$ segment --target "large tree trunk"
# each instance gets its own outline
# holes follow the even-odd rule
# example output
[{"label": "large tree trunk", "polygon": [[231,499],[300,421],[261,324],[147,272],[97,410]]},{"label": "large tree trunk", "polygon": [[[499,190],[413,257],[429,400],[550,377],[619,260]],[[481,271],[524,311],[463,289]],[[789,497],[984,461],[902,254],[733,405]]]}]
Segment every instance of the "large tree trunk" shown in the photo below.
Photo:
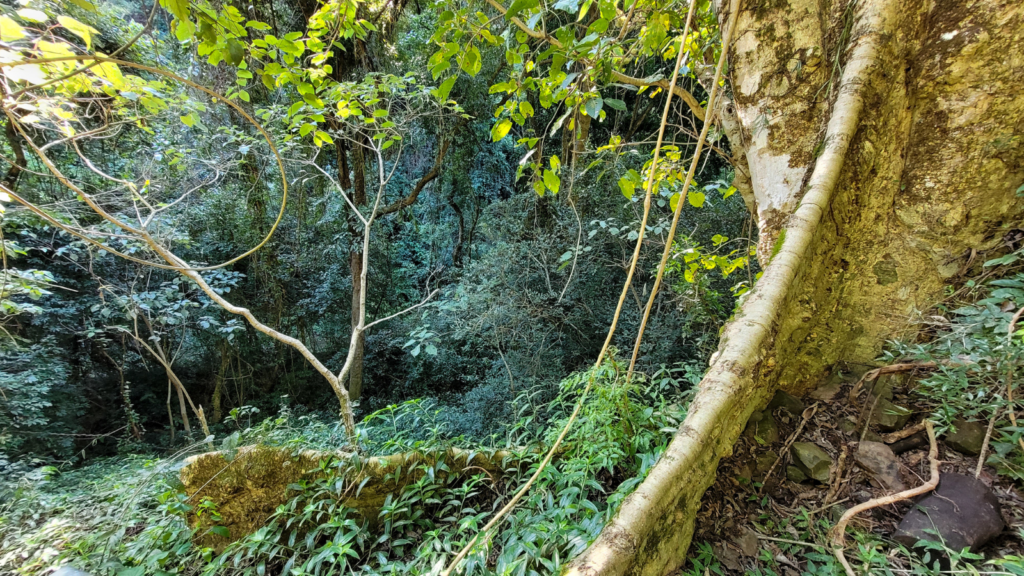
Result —
[{"label": "large tree trunk", "polygon": [[733,100],[718,110],[737,160],[737,185],[750,184],[743,192],[760,221],[759,255],[766,272],[724,334],[688,416],[660,461],[587,552],[572,563],[570,574],[667,574],[684,562],[701,496],[713,480],[718,461],[728,454],[752,411],[763,406],[779,386],[799,394],[814,388],[838,361],[872,362],[886,340],[906,334],[914,315],[940,299],[943,286],[965,266],[969,253],[997,248],[1007,231],[1020,225],[1024,202],[1014,193],[1024,180],[1024,93],[1019,88],[1024,72],[1024,10],[1018,0],[869,0],[849,1],[779,0],[755,3],[748,0],[740,11],[730,55]]}]

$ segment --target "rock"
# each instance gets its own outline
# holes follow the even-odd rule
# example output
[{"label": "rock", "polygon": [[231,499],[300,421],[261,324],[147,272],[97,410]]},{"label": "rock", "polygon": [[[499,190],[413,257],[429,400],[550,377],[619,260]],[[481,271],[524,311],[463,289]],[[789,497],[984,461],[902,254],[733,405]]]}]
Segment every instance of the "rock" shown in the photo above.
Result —
[{"label": "rock", "polygon": [[734,538],[733,542],[740,550],[743,555],[749,557],[756,557],[759,550],[759,545],[756,531],[744,526],[739,529],[739,534]]},{"label": "rock", "polygon": [[808,480],[808,477],[799,467],[792,465],[786,467],[787,479],[792,482],[799,483],[804,482]]},{"label": "rock", "polygon": [[[840,422],[839,427],[840,431],[847,434],[855,436],[856,441],[860,439],[860,430],[858,430],[855,419],[851,418],[845,418]],[[878,442],[882,442],[882,438],[875,432],[869,429],[863,438],[868,441]]]},{"label": "rock", "polygon": [[882,399],[891,401],[893,398],[893,381],[894,379],[892,375],[883,375],[874,382],[871,392],[871,398],[878,397]]},{"label": "rock", "polygon": [[800,399],[782,390],[778,390],[766,408],[770,411],[778,408],[782,408],[794,416],[800,417],[804,409],[804,404]]},{"label": "rock", "polygon": [[796,466],[805,474],[810,478],[826,484],[829,480],[829,473],[832,462],[831,457],[821,448],[814,443],[806,442],[798,442],[791,445],[791,455]]},{"label": "rock", "polygon": [[843,385],[845,380],[841,374],[835,374],[823,385],[810,392],[808,396],[812,399],[829,403],[837,396]]},{"label": "rock", "polygon": [[764,412],[757,412],[752,415],[750,420],[744,433],[745,436],[754,440],[760,445],[772,444],[779,441],[780,437],[778,426],[774,418],[770,413]]},{"label": "rock", "polygon": [[840,431],[847,434],[854,434],[857,430],[856,421],[853,417],[848,417],[840,421],[839,426]]},{"label": "rock", "polygon": [[830,510],[829,515],[830,519],[834,524],[839,522],[842,517],[848,509],[844,506],[840,505],[833,505]]},{"label": "rock", "polygon": [[895,455],[899,455],[905,452],[923,447],[929,445],[928,436],[923,432],[919,432],[911,436],[900,440],[890,445],[890,447]]},{"label": "rock", "polygon": [[944,441],[949,447],[963,454],[970,455],[976,455],[980,454],[987,428],[985,424],[978,422],[968,422],[958,419],[952,422],[955,431],[952,430],[946,434]]},{"label": "rock", "polygon": [[773,451],[768,451],[757,456],[754,474],[754,478],[759,480],[764,477],[779,458],[778,454]]},{"label": "rock", "polygon": [[991,539],[1002,532],[1004,525],[1000,512],[998,499],[984,483],[969,476],[954,474],[944,474],[936,491],[926,496],[908,511],[900,523],[893,538],[910,549],[920,540],[943,542],[947,548],[958,551],[967,548],[976,551]]},{"label": "rock", "polygon": [[895,431],[904,428],[912,415],[911,411],[903,407],[896,405],[885,399],[879,399],[874,408],[871,418],[871,423],[876,425],[881,429],[885,431]]},{"label": "rock", "polygon": [[887,446],[879,442],[865,441],[859,444],[855,459],[858,465],[866,471],[889,492],[898,492],[907,488],[900,478],[898,462],[892,450]]}]

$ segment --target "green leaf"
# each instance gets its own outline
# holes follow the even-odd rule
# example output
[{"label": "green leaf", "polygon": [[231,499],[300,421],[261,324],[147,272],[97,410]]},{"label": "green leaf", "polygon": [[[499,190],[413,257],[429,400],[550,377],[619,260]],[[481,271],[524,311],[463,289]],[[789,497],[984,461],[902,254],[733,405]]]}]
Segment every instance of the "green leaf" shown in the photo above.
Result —
[{"label": "green leaf", "polygon": [[453,75],[447,79],[434,91],[434,95],[442,102],[447,102],[450,93],[457,79],[457,75]]},{"label": "green leaf", "polygon": [[227,42],[227,58],[230,63],[235,66],[239,65],[243,60],[245,51],[242,43],[234,39],[229,39]]},{"label": "green leaf", "polygon": [[554,194],[558,194],[560,185],[560,180],[558,176],[553,171],[549,170],[544,170],[543,177],[544,183],[549,190]]},{"label": "green leaf", "polygon": [[230,532],[228,528],[223,526],[214,526],[209,529],[208,532],[209,533],[226,538],[230,537]]},{"label": "green leaf", "polygon": [[604,103],[610,107],[616,110],[623,111],[627,109],[627,107],[624,101],[617,99],[606,98],[608,99],[604,99]]},{"label": "green leaf", "polygon": [[189,16],[189,5],[188,0],[161,0],[161,5],[165,7],[176,18],[182,20],[187,20]]},{"label": "green leaf", "polygon": [[579,0],[560,0],[554,4],[552,8],[564,11],[570,14],[576,14],[579,8]]},{"label": "green leaf", "polygon": [[706,196],[703,192],[695,191],[691,191],[688,195],[688,200],[691,205],[697,208],[701,208],[705,202]]},{"label": "green leaf", "polygon": [[96,6],[87,0],[71,0],[72,3],[81,8],[93,12],[97,12]]},{"label": "green leaf", "polygon": [[525,10],[529,10],[535,8],[539,5],[539,0],[515,0],[507,11],[505,15],[507,19],[510,19],[519,13]]},{"label": "green leaf", "polygon": [[323,131],[315,131],[315,136],[323,142],[330,144],[334,144],[333,138],[327,133]]},{"label": "green leaf", "polygon": [[44,12],[29,8],[22,8],[16,12],[19,17],[27,21],[38,23],[45,23],[49,18]]},{"label": "green leaf", "polygon": [[578,16],[577,21],[578,22],[582,21],[586,16],[590,8],[593,3],[593,0],[586,0],[584,3],[582,8]]},{"label": "green leaf", "polygon": [[196,121],[195,113],[191,113],[187,115],[179,116],[182,123],[189,127],[193,127],[195,125]]},{"label": "green leaf", "polygon": [[675,212],[680,200],[680,193],[675,193],[677,194],[672,195],[670,199],[670,208],[672,212]]},{"label": "green leaf", "polygon": [[97,30],[72,18],[65,16],[58,16],[57,20],[61,25],[80,38],[85,42],[87,49],[91,49],[92,34],[98,34]]},{"label": "green leaf", "polygon": [[623,195],[628,199],[632,199],[635,192],[635,184],[629,179],[625,177],[619,179],[618,184]]},{"label": "green leaf", "polygon": [[513,122],[509,119],[503,119],[494,125],[491,130],[492,141],[497,142],[503,139],[507,135],[511,128]]},{"label": "green leaf", "polygon": [[24,38],[26,34],[21,26],[11,18],[8,16],[0,16],[0,40],[7,41],[11,41]]},{"label": "green leaf", "polygon": [[597,119],[601,110],[603,106],[603,100],[599,97],[588,100],[585,104],[585,110],[588,116]]},{"label": "green leaf", "polygon": [[178,20],[175,29],[175,37],[181,42],[185,42],[192,39],[194,37],[196,30],[195,26],[190,20]]},{"label": "green leaf", "polygon": [[727,199],[737,191],[737,188],[734,186],[729,186],[723,193],[723,199]]},{"label": "green leaf", "polygon": [[482,58],[479,50],[476,46],[472,46],[465,54],[462,59],[461,68],[471,76],[476,76],[482,68]]},{"label": "green leaf", "polygon": [[425,347],[425,351],[430,355],[432,356],[436,356],[438,352],[438,351],[435,345],[431,344],[427,344]]},{"label": "green leaf", "polygon": [[525,117],[530,117],[535,114],[535,110],[530,102],[524,100],[519,103],[519,112]]}]

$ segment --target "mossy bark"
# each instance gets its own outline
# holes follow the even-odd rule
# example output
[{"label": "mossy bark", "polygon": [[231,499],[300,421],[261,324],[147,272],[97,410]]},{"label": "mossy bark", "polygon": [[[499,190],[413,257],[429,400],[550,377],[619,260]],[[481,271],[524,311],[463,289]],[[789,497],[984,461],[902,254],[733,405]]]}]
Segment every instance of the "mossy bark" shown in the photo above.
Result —
[{"label": "mossy bark", "polygon": [[[294,493],[288,486],[321,477],[324,471],[320,463],[333,462],[344,481],[338,485],[338,494],[343,504],[373,524],[388,495],[396,494],[405,486],[419,479],[425,473],[417,464],[432,464],[442,459],[446,463],[450,474],[473,474],[484,472],[496,478],[504,473],[507,468],[518,466],[521,459],[512,451],[474,451],[452,448],[446,450],[402,453],[381,457],[360,457],[347,452],[303,451],[257,445],[245,447],[231,452],[212,452],[188,458],[179,475],[185,491],[194,508],[208,500],[222,518],[215,524],[229,529],[228,538],[206,532],[212,525],[208,517],[191,516],[190,523],[201,528],[197,533],[197,543],[221,549],[227,544],[253,532],[263,526],[279,505],[285,503]],[[397,475],[392,473],[400,469],[404,472]]]},{"label": "mossy bark", "polygon": [[589,549],[569,566],[567,573],[577,575],[668,574],[684,563],[702,494],[713,481],[718,461],[729,453],[751,413],[764,405],[778,387],[800,394],[817,386],[838,361],[872,362],[886,341],[912,332],[914,317],[940,299],[944,285],[966,265],[971,254],[998,247],[1007,231],[1020,226],[1024,201],[1014,193],[1024,180],[1024,91],[1024,9],[1018,1],[922,0],[861,0],[857,1],[771,0],[743,5],[730,57],[733,99],[717,111],[735,154],[745,199],[758,215],[760,225],[759,258],[766,267],[764,275],[726,331],[688,415],[662,459]]}]

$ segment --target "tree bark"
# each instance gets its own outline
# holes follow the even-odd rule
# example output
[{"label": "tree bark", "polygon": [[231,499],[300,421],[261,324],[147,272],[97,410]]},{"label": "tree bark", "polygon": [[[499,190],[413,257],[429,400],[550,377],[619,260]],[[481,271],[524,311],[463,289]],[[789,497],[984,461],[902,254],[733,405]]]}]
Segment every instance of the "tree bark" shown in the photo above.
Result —
[{"label": "tree bark", "polygon": [[221,363],[217,374],[215,378],[214,389],[212,393],[211,402],[213,409],[213,419],[214,423],[219,423],[223,417],[222,409],[224,385],[228,367],[231,361],[230,348],[225,341],[221,346]]},{"label": "tree bark", "polygon": [[667,574],[683,564],[703,492],[713,481],[718,460],[730,453],[751,412],[763,406],[779,386],[798,395],[816,387],[838,361],[871,362],[887,341],[908,332],[915,313],[933,306],[968,251],[997,248],[1006,232],[1020,225],[1024,201],[1014,193],[1024,180],[1024,149],[1018,139],[1024,120],[1024,94],[1018,88],[1024,56],[1024,13],[1015,0],[980,2],[969,0],[867,0],[820,3],[813,0],[779,0],[744,4],[729,53],[733,98],[716,111],[736,158],[738,187],[749,174],[748,201],[760,221],[759,257],[766,271],[724,334],[687,416],[663,457],[588,550],[571,564],[568,574]]},{"label": "tree bark", "polygon": [[[351,317],[351,330],[356,331],[359,320],[362,296],[360,279],[362,274],[363,256],[361,236],[363,229],[355,215],[350,215],[348,224],[352,245],[350,252],[350,272],[352,280]],[[356,207],[361,208],[367,205],[366,186],[366,167],[364,150],[360,145],[352,146],[353,160],[353,169],[352,202]],[[354,343],[355,352],[348,378],[348,393],[351,401],[358,401],[361,396],[363,381],[363,365],[365,341],[365,335],[361,333]],[[339,175],[339,182],[350,179],[347,174]],[[343,166],[347,169],[347,163],[338,163]]]}]

